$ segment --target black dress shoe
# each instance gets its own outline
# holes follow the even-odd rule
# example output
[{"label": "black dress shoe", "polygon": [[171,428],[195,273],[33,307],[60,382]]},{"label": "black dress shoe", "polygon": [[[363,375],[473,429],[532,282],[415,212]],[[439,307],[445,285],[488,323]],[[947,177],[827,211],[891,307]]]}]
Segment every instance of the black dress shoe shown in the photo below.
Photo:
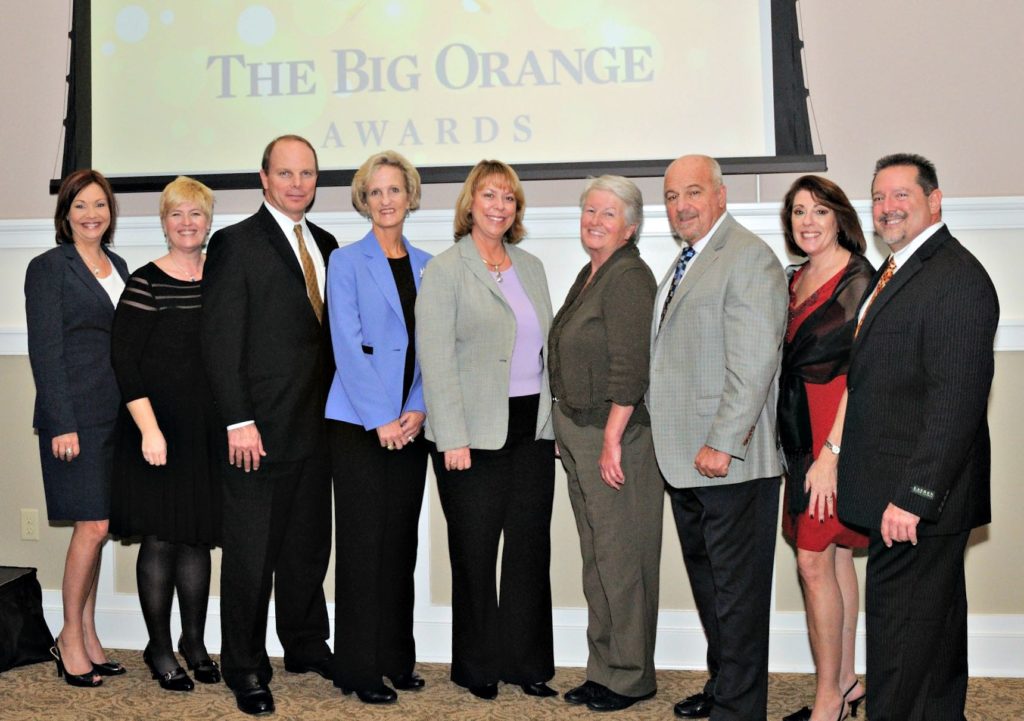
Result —
[{"label": "black dress shoe", "polygon": [[194,690],[194,684],[192,680],[184,670],[179,665],[170,671],[162,673],[157,670],[154,663],[151,658],[149,646],[147,646],[143,653],[143,661],[149,669],[154,680],[157,680],[162,689],[170,691],[188,692]]},{"label": "black dress shoe", "polygon": [[413,672],[389,676],[388,677],[395,689],[405,691],[416,691],[422,689],[425,685],[425,680],[415,672]]},{"label": "black dress shoe", "polygon": [[537,697],[553,697],[558,695],[557,691],[553,689],[544,682],[537,682],[533,683],[520,685],[523,691],[527,695]]},{"label": "black dress shoe", "polygon": [[[356,689],[355,693],[361,702],[368,704],[387,704],[394,703],[397,699],[397,693],[393,689],[382,683],[379,686],[367,689]],[[352,693],[353,689],[342,688],[342,694],[347,695]]]},{"label": "black dress shoe", "polygon": [[813,712],[809,707],[805,706],[797,711],[784,717],[782,721],[809,721]]},{"label": "black dress shoe", "polygon": [[105,662],[103,663],[93,663],[93,673],[102,676],[115,676],[125,674],[127,670],[123,665],[117,662]]},{"label": "black dress shoe", "polygon": [[210,658],[207,654],[205,659],[197,661],[191,660],[185,652],[183,644],[183,638],[179,638],[178,645],[178,652],[186,662],[187,670],[192,671],[195,680],[205,684],[213,684],[221,682],[221,675],[218,664]]},{"label": "black dress shoe", "polygon": [[474,696],[486,700],[492,700],[497,697],[498,689],[497,683],[478,686],[471,686],[467,688]]},{"label": "black dress shoe", "polygon": [[254,685],[232,689],[235,696],[238,709],[247,715],[269,715],[275,712],[274,700],[270,690],[267,685],[258,683]]},{"label": "black dress shoe", "polygon": [[585,704],[590,710],[598,712],[607,712],[623,710],[630,707],[640,701],[651,698],[655,695],[656,690],[643,695],[634,697],[622,695],[606,688],[603,692],[595,694],[593,698]]},{"label": "black dress shoe", "polygon": [[300,663],[292,663],[286,660],[284,664],[285,670],[292,673],[301,674],[310,672],[315,673],[328,680],[333,680],[333,656],[329,655],[317,660]]},{"label": "black dress shoe", "polygon": [[598,695],[602,694],[608,690],[606,686],[590,680],[586,680],[582,685],[576,687],[565,693],[563,697],[566,702],[575,705],[581,705],[587,703]]},{"label": "black dress shoe", "polygon": [[714,705],[714,700],[713,695],[702,692],[692,695],[678,702],[674,706],[674,713],[677,717],[684,718],[705,718],[709,717]]}]

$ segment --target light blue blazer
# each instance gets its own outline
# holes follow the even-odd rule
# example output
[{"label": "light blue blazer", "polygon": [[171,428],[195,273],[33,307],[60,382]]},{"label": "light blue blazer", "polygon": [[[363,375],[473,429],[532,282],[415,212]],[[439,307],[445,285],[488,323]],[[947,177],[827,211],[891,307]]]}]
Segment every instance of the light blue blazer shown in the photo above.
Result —
[{"label": "light blue blazer", "polygon": [[[403,406],[402,395],[406,355],[409,339],[399,296],[388,260],[371,229],[360,241],[333,251],[328,266],[327,283],[327,305],[336,369],[326,404],[326,417],[359,425],[371,430],[397,419],[406,411],[425,412],[420,367],[417,361],[408,399]],[[410,259],[414,279],[418,291],[422,272],[431,255],[412,246],[403,235],[402,240]]]}]

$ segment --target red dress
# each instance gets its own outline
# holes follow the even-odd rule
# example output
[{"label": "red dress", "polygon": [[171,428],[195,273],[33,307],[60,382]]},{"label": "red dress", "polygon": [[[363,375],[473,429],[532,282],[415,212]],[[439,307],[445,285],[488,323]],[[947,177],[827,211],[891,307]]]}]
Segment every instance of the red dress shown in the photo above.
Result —
[{"label": "red dress", "polygon": [[[797,548],[815,552],[824,551],[831,543],[850,548],[867,548],[868,542],[867,537],[843,525],[837,516],[825,517],[824,521],[810,517],[806,511],[794,516],[787,512],[783,512],[783,530],[786,537],[795,541]],[[805,383],[815,459],[822,448],[834,422],[841,398],[846,387],[846,375],[841,375],[824,384]],[[790,299],[786,341],[790,343],[802,322],[815,310],[830,297],[844,274],[845,268],[840,270],[799,305],[795,305],[794,285],[804,268],[800,268],[794,274],[790,284]]]}]

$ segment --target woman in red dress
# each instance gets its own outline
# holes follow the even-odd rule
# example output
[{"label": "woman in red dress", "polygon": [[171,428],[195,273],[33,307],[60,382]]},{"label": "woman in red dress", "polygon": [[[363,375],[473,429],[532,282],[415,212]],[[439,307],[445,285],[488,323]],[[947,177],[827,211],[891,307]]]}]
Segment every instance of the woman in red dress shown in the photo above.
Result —
[{"label": "woman in red dress", "polygon": [[846,402],[846,376],[856,320],[856,309],[875,271],[863,255],[865,240],[856,214],[843,190],[829,180],[815,176],[803,176],[793,183],[784,200],[781,216],[788,251],[808,261],[791,269],[789,316],[783,356],[778,419],[780,438],[787,460],[787,513],[783,515],[784,533],[796,542],[799,573],[803,587],[810,641],[817,672],[817,687],[813,708],[803,707],[783,721],[835,721],[855,712],[865,693],[854,672],[854,647],[858,613],[858,586],[853,564],[853,549],[867,547],[867,537],[843,525],[835,514],[838,457]]}]

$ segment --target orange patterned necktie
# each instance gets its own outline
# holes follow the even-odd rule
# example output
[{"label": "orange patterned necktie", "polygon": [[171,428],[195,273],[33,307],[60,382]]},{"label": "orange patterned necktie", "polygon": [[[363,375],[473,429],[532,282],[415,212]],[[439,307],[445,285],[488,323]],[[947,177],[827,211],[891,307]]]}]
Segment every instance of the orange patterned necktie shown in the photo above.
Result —
[{"label": "orange patterned necktie", "polygon": [[862,324],[872,304],[891,279],[896,271],[896,264],[894,256],[890,255],[886,267],[879,280],[871,296],[866,305],[855,330],[854,338],[858,336]]},{"label": "orange patterned necktie", "polygon": [[308,297],[318,321],[322,323],[323,307],[323,302],[318,285],[316,273],[312,258],[305,245],[301,225],[297,224],[293,228],[298,241],[299,256],[302,267]]}]

